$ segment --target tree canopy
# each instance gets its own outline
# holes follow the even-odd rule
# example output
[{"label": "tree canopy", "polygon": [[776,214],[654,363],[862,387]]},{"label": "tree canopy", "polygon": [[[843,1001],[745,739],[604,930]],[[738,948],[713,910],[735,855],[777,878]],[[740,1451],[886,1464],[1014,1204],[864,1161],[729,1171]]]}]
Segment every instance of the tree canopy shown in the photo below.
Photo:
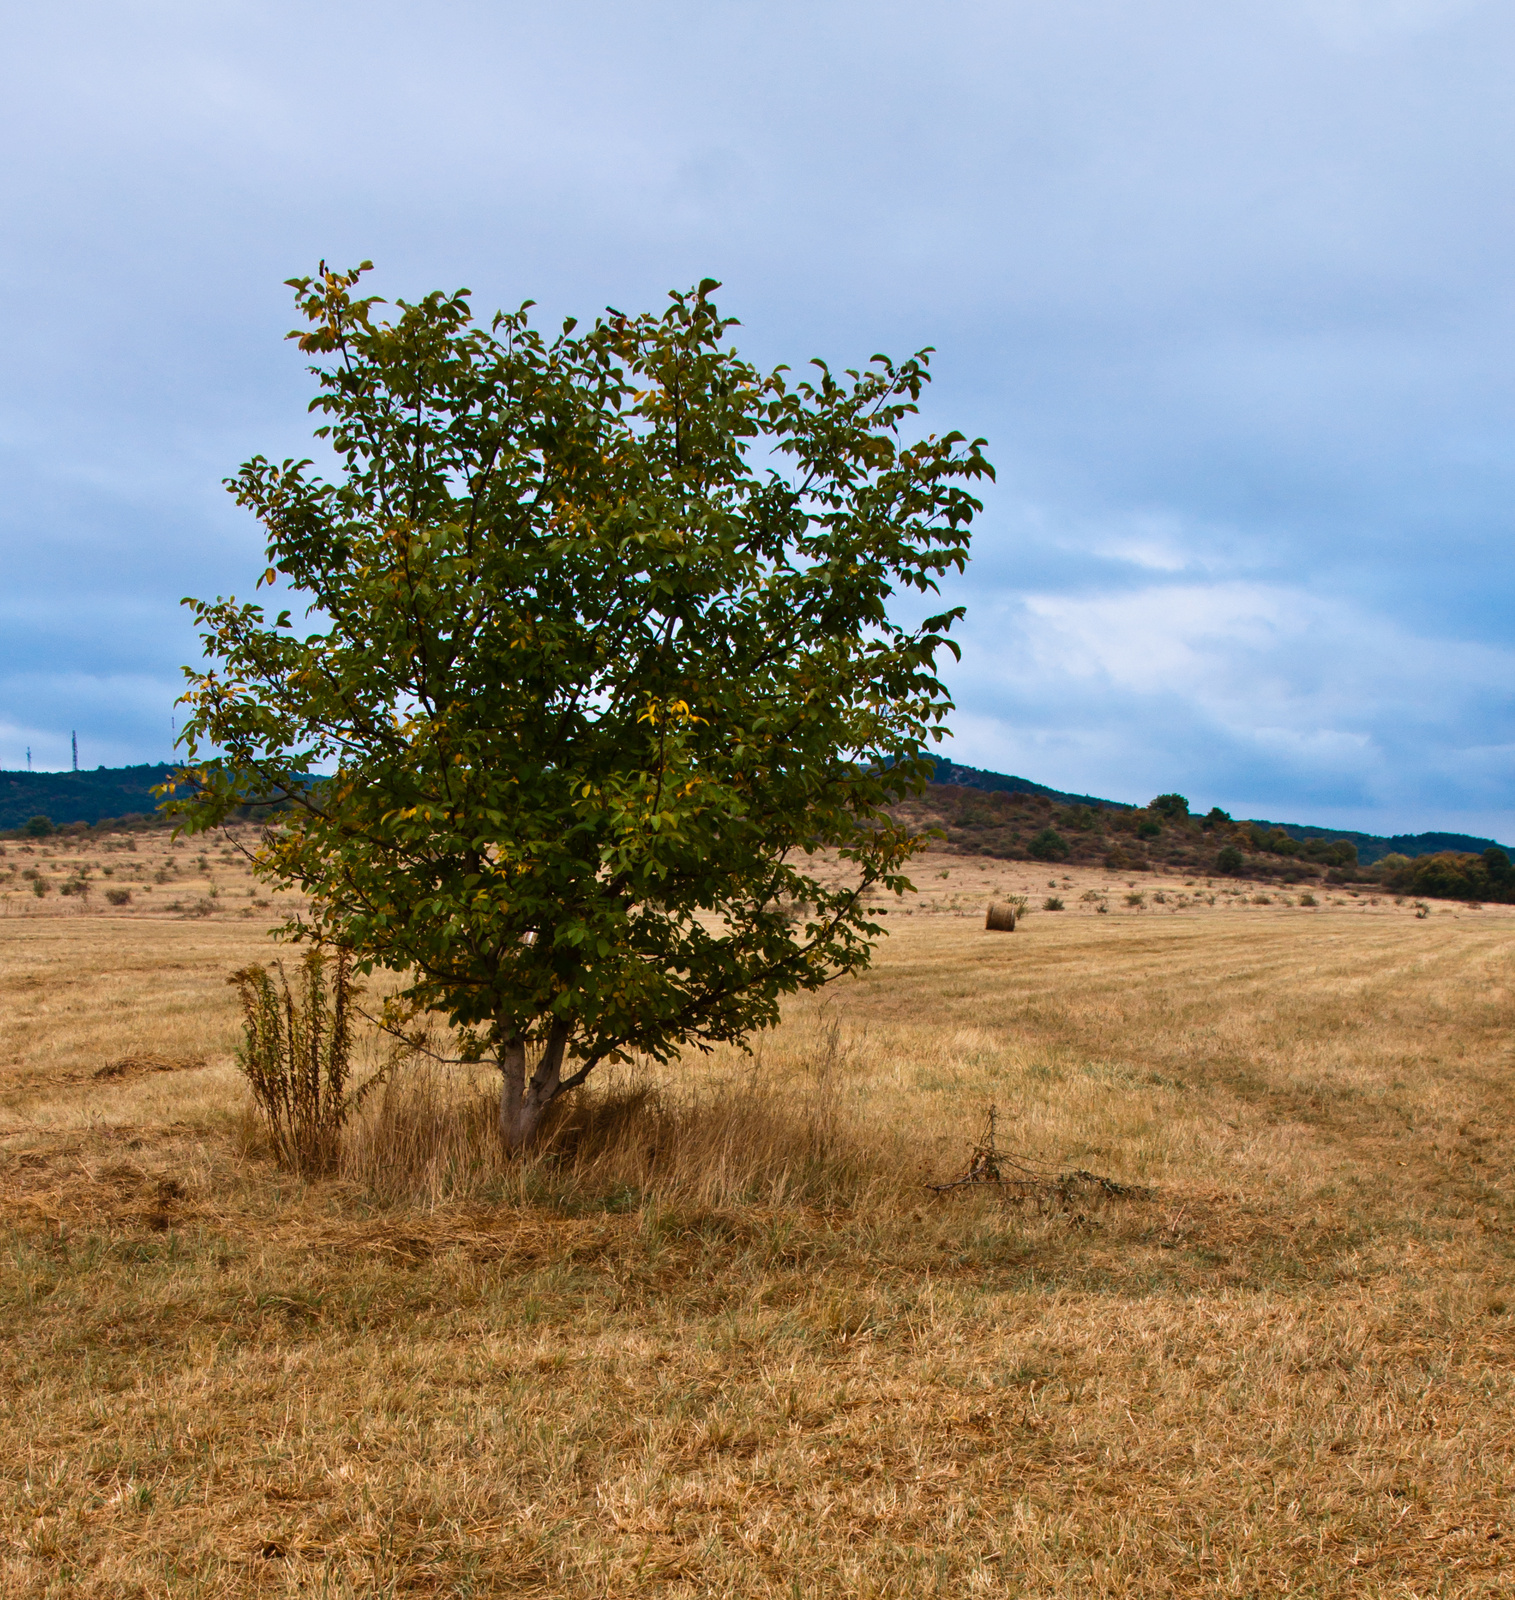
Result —
[{"label": "tree canopy", "polygon": [[[290,281],[306,325],[291,335],[314,359],[316,430],[336,462],[329,478],[307,460],[250,459],[227,485],[266,530],[265,583],[283,582],[307,602],[310,632],[252,602],[190,600],[211,665],[187,671],[186,769],[194,794],[173,804],[183,826],[207,829],[250,800],[292,800],[256,856],[260,872],[309,895],[310,911],[285,931],[350,947],[361,966],[404,973],[403,1002],[448,1016],[472,1053],[500,1063],[506,1138],[528,1140],[547,1104],[604,1060],[740,1040],[776,1020],[781,998],[865,966],[880,932],[877,901],[909,886],[903,868],[922,841],[885,809],[924,783],[951,703],[934,665],[960,607],[902,621],[889,602],[902,592],[927,596],[967,559],[975,480],[993,476],[978,438],[902,435],[928,380],[929,351],[856,369],[760,372],[735,353],[708,279],[655,314],[609,314],[544,337],[523,308],[477,323],[466,291],[431,294],[384,317],[377,297],[357,293],[363,267]],[[846,865],[846,882],[816,869],[822,851]]]}]

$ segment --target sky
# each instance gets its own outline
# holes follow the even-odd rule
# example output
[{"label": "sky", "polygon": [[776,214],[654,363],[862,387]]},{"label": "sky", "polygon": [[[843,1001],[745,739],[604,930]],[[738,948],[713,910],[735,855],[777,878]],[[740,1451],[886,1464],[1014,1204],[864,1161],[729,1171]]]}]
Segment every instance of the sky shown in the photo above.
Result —
[{"label": "sky", "polygon": [[955,600],[965,605],[952,758],[1067,789],[1138,802],[1172,789],[1237,815],[1391,832],[1447,829],[1515,840],[1515,640],[1511,639],[1515,316],[1515,8],[1498,0],[935,0],[675,0],[448,3],[91,3],[10,9],[0,80],[0,767],[66,768],[75,729],[82,766],[168,759],[181,666],[199,655],[181,596],[248,595],[262,564],[260,530],[220,486],[246,456],[308,453],[310,382],[284,334],[294,323],[286,277],[371,257],[377,291],[390,297],[468,285],[481,312],[535,298],[548,318],[657,307],[669,289],[716,277],[742,353],[763,365],[937,349],[924,425],[987,436],[997,472]]}]

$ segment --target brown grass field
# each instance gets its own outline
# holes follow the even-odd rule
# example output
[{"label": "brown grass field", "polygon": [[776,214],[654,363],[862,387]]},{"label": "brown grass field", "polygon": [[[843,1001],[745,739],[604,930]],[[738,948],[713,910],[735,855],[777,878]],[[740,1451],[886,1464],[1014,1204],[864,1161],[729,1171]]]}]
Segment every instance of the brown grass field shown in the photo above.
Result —
[{"label": "brown grass field", "polygon": [[[0,865],[0,1315],[0,1587],[7,1596],[353,1595],[726,1596],[1459,1596],[1515,1593],[1515,1199],[1510,1151],[1513,913],[1318,892],[1315,907],[1271,889],[930,855],[872,973],[792,1008],[753,1058],[721,1054],[661,1075],[624,1070],[560,1118],[547,1152],[508,1168],[487,1137],[486,1081],[406,1069],[364,1106],[340,1176],[303,1185],[264,1154],[237,1069],[232,967],[267,954],[270,917],[236,857],[154,837],[129,850],[11,843]],[[958,1172],[992,1102],[1003,1143],[1058,1170],[1084,1168],[1154,1192],[1114,1199],[1084,1183],[1015,1205],[987,1189],[936,1196],[922,1183]],[[1065,900],[1008,935],[982,931],[989,893]],[[91,891],[36,895],[23,869]]]}]

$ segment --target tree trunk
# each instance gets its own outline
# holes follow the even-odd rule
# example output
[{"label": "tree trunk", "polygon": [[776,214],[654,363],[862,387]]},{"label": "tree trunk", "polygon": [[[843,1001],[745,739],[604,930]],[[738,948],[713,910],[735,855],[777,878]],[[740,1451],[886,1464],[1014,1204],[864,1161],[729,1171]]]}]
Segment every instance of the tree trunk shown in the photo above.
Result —
[{"label": "tree trunk", "polygon": [[497,1060],[502,1076],[499,1121],[501,1135],[509,1149],[512,1132],[521,1109],[525,1088],[525,1041],[518,1036],[505,1041],[497,1050]]},{"label": "tree trunk", "polygon": [[[569,1032],[568,1024],[554,1022],[550,1027],[543,1056],[529,1082],[525,1082],[524,1044],[513,1043],[501,1057],[501,1069],[506,1081],[502,1089],[501,1126],[507,1150],[516,1153],[526,1148],[535,1136],[544,1113],[559,1092],[562,1065]],[[516,1058],[507,1052],[520,1051],[519,1065],[514,1067],[513,1077],[506,1064]]]}]

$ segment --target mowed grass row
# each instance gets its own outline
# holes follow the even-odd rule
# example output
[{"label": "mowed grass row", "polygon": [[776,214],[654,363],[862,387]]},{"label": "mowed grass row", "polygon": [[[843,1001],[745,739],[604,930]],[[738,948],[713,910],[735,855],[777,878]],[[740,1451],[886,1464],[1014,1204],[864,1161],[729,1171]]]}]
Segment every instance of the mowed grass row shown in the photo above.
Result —
[{"label": "mowed grass row", "polygon": [[[1501,916],[1421,920],[1261,908],[1243,918],[1033,918],[1008,937],[956,918],[903,922],[870,975],[793,1009],[752,1060],[723,1052],[673,1073],[623,1070],[559,1120],[549,1152],[512,1169],[488,1140],[488,1083],[408,1071],[364,1108],[343,1177],[303,1187],[260,1154],[231,1056],[237,1029],[225,972],[266,950],[251,925],[18,920],[0,929],[0,1128],[5,1132],[0,1567],[6,1594],[1059,1595],[1459,1595],[1509,1592],[1512,1467],[1511,963],[1515,922]],[[1080,1168],[1153,1189],[1151,1198],[1112,1198],[1086,1183],[1015,1206],[985,1192],[935,1196],[922,1182],[960,1172],[992,1102],[1002,1143],[1056,1170]]]}]

